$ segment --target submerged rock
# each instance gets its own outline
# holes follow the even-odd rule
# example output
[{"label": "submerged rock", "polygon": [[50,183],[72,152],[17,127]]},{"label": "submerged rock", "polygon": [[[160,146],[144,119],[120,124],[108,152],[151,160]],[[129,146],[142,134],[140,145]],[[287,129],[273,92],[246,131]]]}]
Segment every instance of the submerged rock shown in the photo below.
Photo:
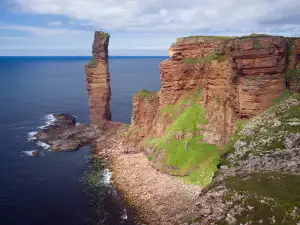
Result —
[{"label": "submerged rock", "polygon": [[50,150],[55,151],[72,151],[91,143],[95,139],[99,137],[101,133],[100,129],[96,126],[92,125],[80,124],[76,124],[76,118],[70,115],[66,114],[54,114],[55,120],[53,124],[48,126],[44,129],[37,132],[34,136],[37,141],[41,141],[46,143],[50,145]]},{"label": "submerged rock", "polygon": [[34,156],[41,156],[41,152],[39,151],[33,151],[32,154]]}]

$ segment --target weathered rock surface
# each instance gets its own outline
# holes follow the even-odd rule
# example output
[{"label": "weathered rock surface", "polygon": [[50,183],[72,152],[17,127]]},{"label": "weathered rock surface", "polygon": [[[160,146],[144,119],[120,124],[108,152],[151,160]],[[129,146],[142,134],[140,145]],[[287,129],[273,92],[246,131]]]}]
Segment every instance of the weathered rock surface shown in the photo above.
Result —
[{"label": "weathered rock surface", "polygon": [[88,92],[88,99],[90,108],[90,112],[91,124],[100,125],[106,121],[111,119],[110,102],[111,93],[110,84],[110,77],[108,63],[108,54],[109,34],[102,32],[95,32],[93,47],[93,59],[87,64],[85,68],[86,72],[86,88]]},{"label": "weathered rock surface", "polygon": [[224,156],[219,170],[211,185],[203,191],[199,197],[199,213],[198,217],[201,224],[217,224],[222,221],[222,224],[296,224],[300,222],[299,201],[299,192],[295,187],[300,184],[300,145],[299,141],[300,133],[300,124],[294,122],[299,121],[300,115],[300,95],[295,94],[282,102],[278,105],[272,107],[259,116],[247,121],[245,126],[238,133],[229,146],[229,154]]},{"label": "weathered rock surface", "polygon": [[[133,97],[133,110],[132,123],[128,130],[126,126],[110,122],[107,123],[106,134],[94,142],[95,153],[111,160],[114,171],[114,181],[125,196],[135,207],[147,224],[236,224],[300,224],[300,201],[298,188],[300,184],[300,156],[299,152],[300,136],[300,102],[299,95],[295,95],[264,111],[274,103],[274,99],[282,95],[286,86],[291,87],[292,83],[286,79],[287,59],[287,39],[280,37],[262,37],[246,37],[238,39],[231,39],[199,37],[179,39],[169,50],[171,58],[161,63],[160,69],[161,89],[156,93],[143,90]],[[173,161],[182,161],[185,156],[189,154],[189,142],[197,150],[201,151],[204,146],[214,150],[216,146],[209,146],[205,143],[215,144],[221,147],[228,143],[226,154],[222,154],[221,162],[210,186],[204,189],[193,185],[187,185],[177,178],[173,178],[156,170],[165,167],[171,171],[179,171],[181,176],[189,175],[188,168],[181,173],[176,165],[156,166],[153,151],[147,160],[141,153],[135,154],[141,149],[145,150],[144,146],[146,142],[160,145],[157,157],[168,163],[165,144],[172,142]],[[206,121],[197,121],[191,127],[169,126],[177,118],[181,118],[175,125],[181,125],[182,120],[191,122],[188,117],[177,117],[191,107],[199,118],[204,111]],[[229,140],[231,135],[237,130],[236,125],[237,121],[252,118],[245,127]],[[207,170],[209,175],[200,172],[192,174],[199,180],[203,177],[211,178],[216,170]],[[197,165],[197,169],[204,167],[215,159],[205,155],[208,159]],[[181,154],[175,144],[180,145],[187,154]],[[201,88],[201,97],[185,98],[198,93]],[[170,110],[175,111],[176,118],[169,118]],[[156,138],[168,133],[163,139]],[[186,160],[196,161],[194,157]],[[297,53],[292,53],[293,57],[297,57]],[[194,137],[202,137],[195,141]]]},{"label": "weathered rock surface", "polygon": [[58,114],[54,116],[56,120],[53,125],[50,125],[39,131],[37,133],[34,137],[36,138],[35,140],[44,142],[50,145],[50,150],[55,151],[72,151],[84,146],[90,143],[101,135],[101,130],[93,125],[88,125],[82,124],[76,125],[76,119],[70,115],[66,114]]},{"label": "weathered rock surface", "polygon": [[[262,112],[271,104],[273,100],[281,95],[286,86],[285,79],[285,61],[287,40],[282,37],[251,37],[238,39],[225,39],[214,37],[195,37],[178,39],[176,43],[169,48],[171,58],[161,63],[160,70],[161,89],[158,93],[159,106],[157,106],[157,101],[153,102],[153,106],[149,106],[149,100],[145,98],[138,100],[133,98],[133,117],[132,130],[143,129],[141,140],[145,137],[154,137],[161,136],[164,132],[170,121],[165,118],[160,112],[165,106],[177,104],[186,94],[201,88],[202,94],[199,104],[205,108],[208,124],[201,129],[204,141],[221,146],[228,142],[230,135],[234,132],[235,122],[241,118],[250,118]],[[138,147],[139,145],[138,140],[133,138],[132,142],[136,141]],[[152,109],[157,108],[156,113]],[[149,111],[145,112],[146,107]],[[145,107],[141,107],[144,103]]]},{"label": "weathered rock surface", "polygon": [[289,38],[289,43],[288,50],[290,51],[289,64],[287,71],[287,83],[289,88],[294,91],[299,92],[300,92],[300,39],[294,38]]}]

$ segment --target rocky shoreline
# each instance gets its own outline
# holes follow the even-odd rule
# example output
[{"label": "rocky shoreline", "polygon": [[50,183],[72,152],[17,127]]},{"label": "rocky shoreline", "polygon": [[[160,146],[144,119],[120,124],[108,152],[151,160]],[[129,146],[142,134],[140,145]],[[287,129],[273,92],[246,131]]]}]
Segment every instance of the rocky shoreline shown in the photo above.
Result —
[{"label": "rocky shoreline", "polygon": [[[124,195],[127,202],[136,210],[138,217],[147,224],[171,224],[203,224],[207,225],[212,224],[292,224],[296,225],[300,224],[300,207],[299,203],[300,197],[296,187],[300,184],[299,155],[299,133],[300,125],[298,117],[300,101],[299,94],[295,94],[290,97],[283,99],[281,103],[272,107],[261,115],[254,118],[246,123],[243,129],[239,131],[232,145],[233,151],[223,157],[220,163],[220,168],[214,177],[211,184],[205,188],[195,185],[184,183],[182,179],[162,173],[153,167],[153,162],[142,153],[128,150],[122,137],[126,134],[126,125],[120,125],[121,129],[110,136],[105,137],[109,144],[94,145],[94,155],[108,159],[112,172],[114,183],[119,191]],[[256,129],[265,130],[259,134],[273,133],[273,139],[257,138]],[[265,150],[265,146],[259,151],[259,145],[268,145],[272,150]],[[282,146],[276,142],[283,136]],[[248,141],[247,145],[241,145],[241,141]],[[280,121],[281,125],[275,123],[271,121]],[[256,146],[254,151],[251,147]]]},{"label": "rocky shoreline", "polygon": [[49,149],[52,151],[73,151],[79,149],[79,148],[89,144],[94,140],[98,138],[102,134],[101,129],[94,125],[80,124],[76,124],[76,118],[68,114],[53,114],[53,123],[49,125],[45,126],[40,130],[36,132],[37,133],[32,136],[32,140],[36,141],[40,141],[49,145]]},{"label": "rocky shoreline", "polygon": [[192,218],[195,211],[197,211],[197,201],[202,189],[198,185],[186,184],[182,180],[157,171],[143,153],[127,152],[120,139],[116,139],[115,142],[116,145],[110,148],[101,149],[96,147],[95,156],[108,160],[110,168],[113,174],[112,178],[115,186],[122,194],[125,198],[126,202],[135,210],[137,218],[146,224],[163,224],[167,225],[176,224],[184,224]]},{"label": "rocky shoreline", "polygon": [[[86,87],[89,97],[91,125],[77,125],[70,115],[58,115],[56,123],[35,135],[35,139],[44,141],[50,145],[52,150],[74,150],[86,144],[91,144],[94,156],[107,160],[113,172],[114,183],[126,200],[136,211],[138,218],[146,224],[153,225],[169,225],[173,224],[196,225],[226,225],[275,224],[300,225],[300,196],[297,188],[300,184],[300,119],[300,105],[299,86],[295,85],[291,88],[291,80],[298,82],[298,73],[293,73],[292,80],[288,71],[298,71],[298,64],[293,63],[300,45],[299,39],[258,35],[225,39],[218,37],[191,37],[179,39],[172,46],[170,52],[171,58],[161,63],[160,70],[161,88],[159,92],[142,90],[134,94],[131,125],[127,125],[111,121],[110,100],[111,92],[108,65],[108,54],[109,34],[96,31],[93,46],[93,58],[86,66]],[[287,44],[291,51],[287,51]]]}]

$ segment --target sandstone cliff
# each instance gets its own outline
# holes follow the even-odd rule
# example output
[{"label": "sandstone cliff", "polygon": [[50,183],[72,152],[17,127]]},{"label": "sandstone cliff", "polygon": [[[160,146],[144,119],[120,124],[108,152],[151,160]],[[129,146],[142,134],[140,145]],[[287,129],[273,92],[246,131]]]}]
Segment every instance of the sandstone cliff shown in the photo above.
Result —
[{"label": "sandstone cliff", "polygon": [[86,88],[88,92],[88,98],[90,109],[90,114],[91,124],[102,125],[106,121],[111,119],[110,104],[111,89],[110,88],[110,77],[108,63],[108,48],[109,40],[110,36],[106,33],[102,32],[95,32],[94,40],[92,49],[93,57],[91,61],[87,64],[85,68],[86,72]]},{"label": "sandstone cliff", "polygon": [[[101,124],[102,136],[93,142],[95,152],[104,157],[110,159],[114,169],[115,184],[122,190],[127,200],[137,208],[139,214],[147,224],[191,224],[196,225],[205,224],[299,224],[300,220],[299,202],[300,166],[300,98],[299,89],[300,39],[268,36],[264,35],[252,35],[245,37],[198,37],[180,38],[169,48],[170,58],[161,63],[160,68],[161,88],[159,92],[142,90],[133,95],[133,109],[131,126],[127,126],[105,120],[110,118],[109,105],[110,90],[107,63],[107,36],[103,33],[96,33],[95,40],[100,45],[94,44],[94,59],[87,67],[87,81],[92,123]],[[183,179],[174,179],[166,174],[181,176]],[[153,167],[163,172],[159,174]],[[135,154],[139,149],[143,153]]]},{"label": "sandstone cliff", "polygon": [[204,190],[199,197],[198,208],[198,214],[193,218],[201,224],[259,224],[298,225],[300,221],[300,199],[298,187],[300,182],[300,94],[296,94],[286,91],[282,97],[272,106],[262,114],[249,120],[243,124],[240,124],[240,128],[227,146],[227,154],[223,156],[220,164],[220,168],[209,187]]},{"label": "sandstone cliff", "polygon": [[286,68],[287,80],[287,84],[288,86],[291,90],[300,92],[300,39],[294,38],[288,38],[288,47],[287,54],[288,58],[287,59],[288,67]]},{"label": "sandstone cliff", "polygon": [[[209,161],[217,162],[221,147],[228,142],[235,129],[237,120],[251,118],[259,114],[272,104],[273,100],[281,95],[287,86],[297,92],[299,79],[297,74],[298,62],[300,61],[298,43],[300,39],[293,39],[293,44],[287,37],[260,36],[234,37],[200,37],[179,38],[169,49],[171,58],[161,63],[160,70],[161,90],[157,93],[142,91],[137,93],[133,99],[133,112],[132,123],[128,133],[126,141],[129,146],[134,146],[145,151],[146,155],[154,161],[153,165],[163,171],[176,175],[193,175],[191,171],[198,170],[198,176],[200,172],[208,181],[202,184],[208,184],[216,166],[199,169],[204,162],[210,165]],[[188,161],[195,156],[199,160],[190,166],[183,161]],[[288,71],[292,71],[291,78],[287,78]],[[211,150],[202,155],[198,152]]]}]

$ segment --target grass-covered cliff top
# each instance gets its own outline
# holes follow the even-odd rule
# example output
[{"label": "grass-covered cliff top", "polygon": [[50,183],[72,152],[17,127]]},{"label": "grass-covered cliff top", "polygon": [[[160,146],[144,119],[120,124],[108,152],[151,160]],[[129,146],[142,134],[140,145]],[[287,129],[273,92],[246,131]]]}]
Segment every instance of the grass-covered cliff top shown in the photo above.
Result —
[{"label": "grass-covered cliff top", "polygon": [[[226,41],[235,40],[240,40],[252,38],[264,38],[271,37],[286,38],[284,37],[285,36],[280,36],[265,34],[258,34],[254,33],[249,35],[243,36],[207,36],[203,35],[193,36],[189,36],[177,38],[175,43],[172,44],[174,45],[183,42],[191,42],[201,40],[228,40]],[[291,39],[299,39],[300,37],[285,37]]]},{"label": "grass-covered cliff top", "polygon": [[143,90],[138,90],[140,91],[136,92],[134,96],[139,98],[140,99],[147,99],[155,96],[157,93],[156,91],[150,91],[145,89],[141,89]]}]

